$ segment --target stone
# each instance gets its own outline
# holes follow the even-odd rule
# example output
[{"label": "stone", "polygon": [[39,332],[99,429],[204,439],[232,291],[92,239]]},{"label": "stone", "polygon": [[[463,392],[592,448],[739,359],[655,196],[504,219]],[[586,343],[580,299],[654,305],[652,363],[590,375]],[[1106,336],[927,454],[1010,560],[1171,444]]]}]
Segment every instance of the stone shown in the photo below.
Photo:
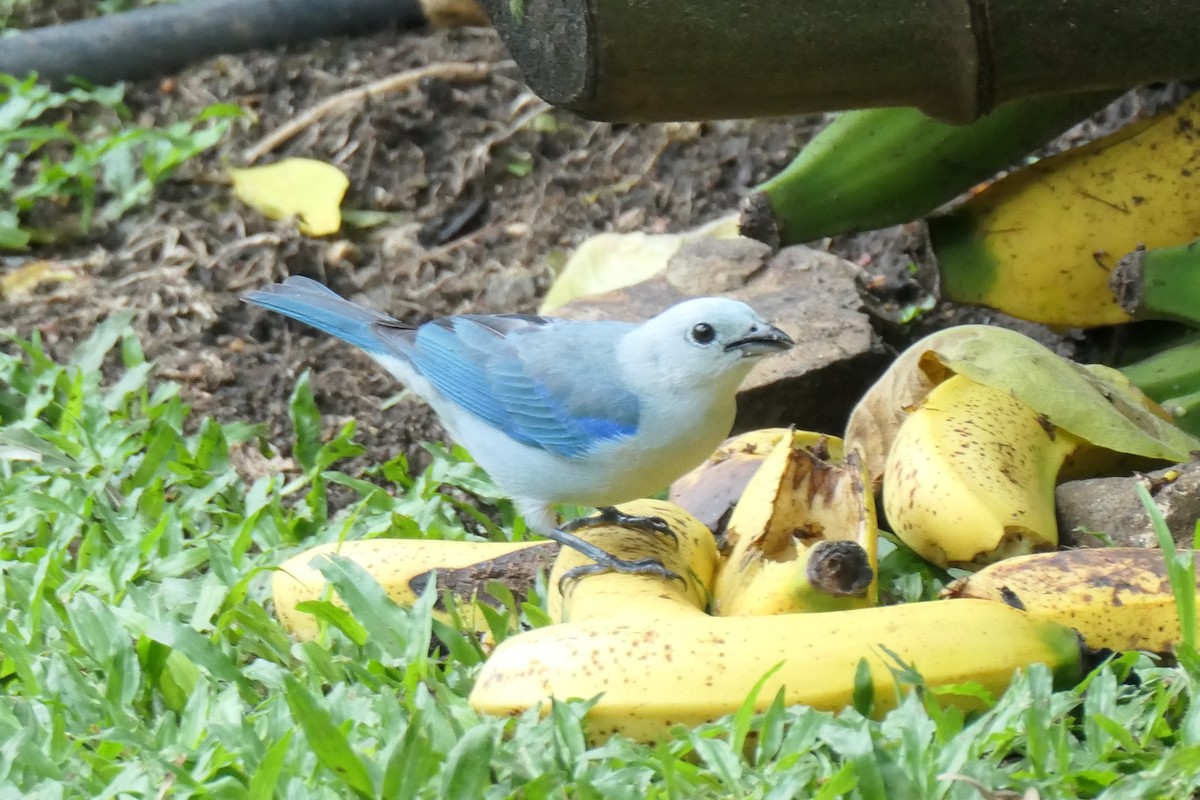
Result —
[{"label": "stone", "polygon": [[1159,543],[1135,487],[1140,482],[1147,486],[1166,523],[1177,546],[1190,551],[1200,513],[1200,460],[1134,476],[1086,479],[1063,483],[1055,489],[1061,544],[1070,547],[1125,546],[1158,548]]}]

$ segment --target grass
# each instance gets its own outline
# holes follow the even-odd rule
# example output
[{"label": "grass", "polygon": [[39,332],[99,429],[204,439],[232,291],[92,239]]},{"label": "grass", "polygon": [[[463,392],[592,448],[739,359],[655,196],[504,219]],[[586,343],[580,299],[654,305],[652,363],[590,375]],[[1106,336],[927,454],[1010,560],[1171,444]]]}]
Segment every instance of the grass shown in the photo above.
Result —
[{"label": "grass", "polygon": [[[135,125],[123,102],[124,86],[73,89],[65,92],[54,91],[31,76],[23,78],[0,74],[0,198],[0,251],[20,249],[85,234],[95,226],[105,226],[152,199],[155,187],[175,173],[183,163],[218,143],[227,132],[230,119],[242,113],[235,105],[215,104],[191,119],[160,127]],[[74,222],[68,226],[62,223],[64,216]]]},{"label": "grass", "polygon": [[[62,365],[49,360],[35,341],[12,341],[0,360],[0,798],[348,798],[946,798],[972,800],[983,797],[973,784],[1046,798],[1185,798],[1200,786],[1200,704],[1196,704],[1197,669],[1158,665],[1143,655],[1127,654],[1098,667],[1077,690],[1054,692],[1048,672],[1035,666],[987,711],[970,717],[939,706],[931,692],[915,692],[882,721],[775,705],[763,715],[745,712],[647,746],[620,739],[589,748],[580,729],[585,702],[560,703],[547,718],[482,718],[465,701],[482,656],[469,637],[442,629],[445,650],[429,651],[431,596],[414,609],[397,608],[349,562],[333,559],[326,568],[352,615],[333,613],[320,641],[293,643],[272,617],[267,588],[271,568],[302,548],[330,540],[385,535],[450,537],[513,536],[512,510],[462,454],[439,450],[430,469],[412,476],[401,459],[379,466],[369,481],[337,473],[337,460],[359,451],[351,423],[326,442],[306,381],[291,398],[301,476],[259,475],[238,466],[264,442],[252,426],[191,419],[175,385],[158,381],[122,318],[111,318]],[[330,482],[350,487],[357,500],[333,515],[325,502]],[[443,490],[459,486],[475,498],[467,504]],[[100,382],[104,365],[115,378]]]}]

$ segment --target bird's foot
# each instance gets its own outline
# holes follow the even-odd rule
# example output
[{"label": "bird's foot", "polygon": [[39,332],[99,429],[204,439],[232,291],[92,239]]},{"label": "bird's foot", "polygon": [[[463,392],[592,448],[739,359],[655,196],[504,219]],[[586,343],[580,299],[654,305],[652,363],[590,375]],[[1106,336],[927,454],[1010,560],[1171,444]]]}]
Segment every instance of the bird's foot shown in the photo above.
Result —
[{"label": "bird's foot", "polygon": [[563,591],[567,583],[588,575],[612,571],[627,574],[651,575],[684,582],[683,578],[676,573],[668,569],[658,559],[648,558],[633,560],[622,559],[583,539],[566,530],[560,528],[546,534],[551,538],[591,559],[595,564],[577,566],[568,570],[559,579],[559,592]]},{"label": "bird's foot", "polygon": [[612,506],[598,508],[598,515],[572,520],[560,526],[560,530],[571,531],[602,525],[617,525],[649,533],[654,533],[666,535],[678,542],[677,536],[668,523],[660,517],[654,516],[627,514]]}]

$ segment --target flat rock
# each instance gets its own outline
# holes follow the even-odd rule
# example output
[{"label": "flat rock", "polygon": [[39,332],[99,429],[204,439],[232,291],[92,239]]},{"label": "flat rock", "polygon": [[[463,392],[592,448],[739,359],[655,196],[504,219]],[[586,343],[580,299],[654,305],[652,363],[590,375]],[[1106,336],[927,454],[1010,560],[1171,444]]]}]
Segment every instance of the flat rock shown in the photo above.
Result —
[{"label": "flat rock", "polygon": [[701,239],[685,244],[671,259],[665,271],[647,281],[604,294],[577,299],[556,310],[555,315],[579,319],[617,319],[640,322],[687,298],[718,295],[741,300],[755,308],[766,320],[789,333],[798,344],[787,353],[764,359],[749,376],[739,395],[739,412],[734,431],[793,424],[798,428],[841,435],[851,408],[891,361],[861,307],[854,281],[855,266],[831,254],[802,246],[789,247],[773,255],[769,246],[747,239]]},{"label": "flat rock", "polygon": [[1087,479],[1062,483],[1055,491],[1061,543],[1069,547],[1126,546],[1143,547],[1158,547],[1158,541],[1135,488],[1139,482],[1146,486],[1164,518],[1177,546],[1191,550],[1197,519],[1200,519],[1200,460],[1136,476]]}]

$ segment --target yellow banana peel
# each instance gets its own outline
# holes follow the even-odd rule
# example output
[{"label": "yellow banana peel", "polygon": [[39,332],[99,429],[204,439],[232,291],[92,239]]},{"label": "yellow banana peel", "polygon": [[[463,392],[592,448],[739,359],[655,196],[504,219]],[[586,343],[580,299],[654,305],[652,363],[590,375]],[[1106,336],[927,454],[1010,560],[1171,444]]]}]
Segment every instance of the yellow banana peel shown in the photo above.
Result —
[{"label": "yellow banana peel", "polygon": [[1057,428],[1008,393],[956,374],[934,388],[902,422],[888,452],[883,479],[883,505],[891,529],[902,541],[927,560],[940,566],[975,568],[1007,557],[1055,548],[1058,538],[1053,491],[1061,465],[1082,443],[1076,436]]},{"label": "yellow banana peel", "polygon": [[[315,639],[319,629],[316,617],[297,608],[304,601],[321,599],[327,595],[328,582],[312,562],[319,557],[335,553],[354,561],[374,578],[397,605],[412,606],[424,585],[435,569],[442,580],[454,570],[482,569],[482,574],[463,583],[468,587],[466,593],[454,592],[460,601],[458,611],[465,625],[479,633],[489,633],[488,622],[473,603],[492,569],[506,560],[517,562],[530,587],[539,564],[535,553],[548,552],[557,545],[536,542],[504,543],[395,539],[370,539],[321,545],[299,553],[278,567],[272,576],[272,594],[277,616],[288,631],[301,640]],[[448,623],[452,621],[447,612],[434,610],[434,617]],[[341,599],[332,598],[338,605]]]},{"label": "yellow banana peel", "polygon": [[640,500],[618,506],[621,512],[632,515],[657,517],[669,524],[672,534],[645,531],[612,524],[579,529],[576,534],[621,558],[631,560],[655,558],[682,580],[672,580],[658,576],[604,572],[562,581],[562,576],[575,567],[591,565],[592,561],[573,549],[561,548],[548,580],[547,612],[555,622],[576,622],[588,619],[628,616],[636,618],[665,617],[680,613],[703,613],[708,604],[718,559],[715,540],[710,530],[686,511],[668,502],[653,500]]},{"label": "yellow banana peel", "polygon": [[931,242],[938,261],[943,296],[956,302],[984,305],[1020,318],[1049,325],[1092,327],[1127,322],[1133,318],[1120,307],[1108,283],[1121,258],[1140,246],[1160,248],[1184,244],[1200,237],[1200,95],[1195,94],[1170,111],[1139,122],[1093,142],[1041,160],[998,181],[949,214],[929,220]]},{"label": "yellow banana peel", "polygon": [[[691,513],[718,535],[723,533],[730,514],[761,464],[784,437],[794,435],[790,428],[766,428],[753,430],[728,438],[701,464],[674,482],[670,488],[668,499]],[[831,438],[828,445],[834,458],[840,457],[840,441]]]},{"label": "yellow banana peel", "polygon": [[943,597],[983,599],[1004,603],[1036,619],[1068,625],[1080,632],[1087,646],[1094,649],[1139,650],[1166,653],[1182,640],[1180,622],[1161,549],[1115,547],[1085,549],[1028,555],[1003,560],[951,585],[943,593]]},{"label": "yellow banana peel", "polygon": [[872,605],[876,597],[877,533],[873,494],[858,454],[835,460],[833,453],[842,454],[842,440],[810,432],[796,432],[780,439],[754,474],[733,511],[727,527],[727,550],[719,569],[714,590],[714,613],[725,616],[748,616],[857,608]]},{"label": "yellow banana peel", "polygon": [[[854,701],[856,669],[865,659],[874,685],[874,715],[879,716],[896,705],[898,691],[893,666],[883,648],[917,669],[932,689],[975,680],[994,695],[1004,691],[1018,670],[1036,662],[1050,666],[1061,685],[1072,685],[1082,674],[1082,654],[1076,632],[991,601],[954,600],[813,614],[792,614],[758,617],[709,617],[691,608],[666,618],[620,617],[549,626],[508,638],[497,647],[483,667],[468,700],[477,711],[500,716],[521,714],[534,707],[548,713],[550,699],[597,698],[586,719],[586,730],[594,741],[617,733],[642,741],[660,740],[673,725],[693,726],[738,711],[759,680],[767,676],[753,704],[761,712],[782,689],[783,702],[839,712]],[[983,705],[974,694],[941,694],[942,701],[969,710]]]}]

